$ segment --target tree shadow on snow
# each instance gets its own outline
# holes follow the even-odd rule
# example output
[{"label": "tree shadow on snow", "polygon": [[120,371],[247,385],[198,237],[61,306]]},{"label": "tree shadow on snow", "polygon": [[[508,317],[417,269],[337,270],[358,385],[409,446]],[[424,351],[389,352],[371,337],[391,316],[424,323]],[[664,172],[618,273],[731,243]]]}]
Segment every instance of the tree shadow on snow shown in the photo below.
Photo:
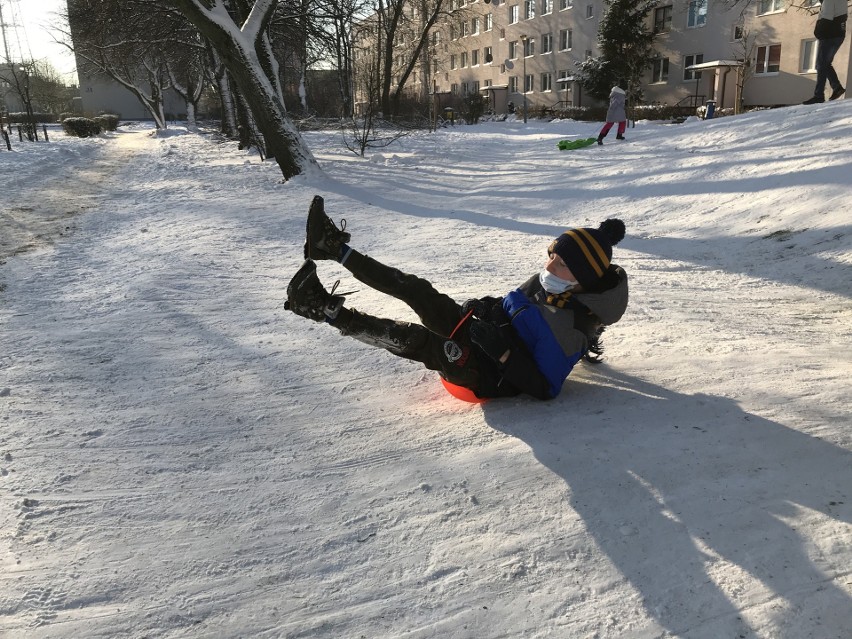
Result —
[{"label": "tree shadow on snow", "polygon": [[[767,229],[763,235],[747,236],[729,236],[699,240],[695,239],[664,237],[643,238],[628,234],[618,248],[626,249],[773,281],[804,286],[846,296],[852,296],[848,283],[852,276],[852,266],[818,255],[818,252],[847,249],[852,226],[846,225],[827,229]],[[388,198],[358,187],[336,183],[330,179],[326,188],[345,197],[352,197],[389,211],[420,218],[443,218],[461,221],[482,227],[542,236],[546,238],[558,236],[567,227],[502,217],[460,208],[449,211],[440,211],[420,205],[415,201],[400,201]]]},{"label": "tree shadow on snow", "polygon": [[[569,501],[598,546],[640,596],[647,614],[676,636],[748,637],[752,632],[743,614],[750,608],[764,606],[778,637],[799,637],[803,621],[826,637],[843,636],[842,623],[852,617],[852,600],[834,581],[843,569],[831,555],[832,536],[824,531],[839,522],[852,523],[852,504],[847,493],[852,481],[852,453],[843,448],[742,410],[733,400],[709,395],[684,395],[617,372],[595,369],[594,384],[573,383],[567,398],[537,409],[538,415],[531,421],[529,402],[489,402],[483,408],[488,425],[528,444],[539,461],[564,480],[570,495]],[[818,527],[817,537],[796,529]]]},{"label": "tree shadow on snow", "polygon": [[825,229],[783,229],[760,236],[746,237],[718,237],[699,240],[687,238],[662,237],[644,238],[627,237],[620,246],[638,252],[681,261],[733,273],[740,273],[751,277],[814,289],[852,298],[852,289],[848,283],[852,278],[852,265],[816,254],[823,251],[847,251],[852,233],[852,224]]}]

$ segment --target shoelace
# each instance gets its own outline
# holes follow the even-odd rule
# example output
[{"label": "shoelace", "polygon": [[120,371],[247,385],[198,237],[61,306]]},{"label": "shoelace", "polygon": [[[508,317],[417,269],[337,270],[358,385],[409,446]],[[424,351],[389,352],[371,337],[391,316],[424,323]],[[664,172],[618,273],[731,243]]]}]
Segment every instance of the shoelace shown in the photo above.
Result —
[{"label": "shoelace", "polygon": [[[341,281],[338,279],[333,284],[330,291],[330,295],[335,295],[337,289]],[[358,292],[358,289],[346,292],[340,293],[338,295],[345,297],[353,294]]]},{"label": "shoelace", "polygon": [[338,227],[330,217],[326,217],[326,223],[332,227],[335,231],[341,233],[345,232],[347,224],[345,217],[340,219],[340,227]]}]

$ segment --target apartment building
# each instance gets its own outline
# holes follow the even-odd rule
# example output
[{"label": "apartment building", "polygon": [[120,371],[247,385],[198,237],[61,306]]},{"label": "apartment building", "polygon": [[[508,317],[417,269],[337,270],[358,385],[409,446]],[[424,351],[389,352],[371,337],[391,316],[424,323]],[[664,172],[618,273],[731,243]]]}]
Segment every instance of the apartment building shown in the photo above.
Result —
[{"label": "apartment building", "polygon": [[440,25],[437,39],[444,44],[437,49],[443,54],[435,61],[433,84],[435,91],[461,95],[478,91],[486,94],[495,112],[500,113],[527,105],[531,110],[561,106],[583,106],[591,104],[574,78],[575,62],[597,54],[597,31],[604,4],[601,0],[477,0],[465,4],[464,0],[455,0],[451,17]]},{"label": "apartment building", "polygon": [[[733,107],[738,99],[746,107],[797,104],[812,95],[816,76],[814,67],[816,43],[812,33],[819,1],[804,0],[804,7],[787,0],[754,0],[733,6],[723,0],[664,0],[649,16],[648,28],[656,34],[654,48],[658,54],[646,75],[643,94],[649,103],[674,104],[715,100],[718,108]],[[477,91],[486,93],[498,114],[526,104],[532,109],[593,105],[574,78],[575,62],[598,54],[597,30],[605,5],[601,0],[486,0],[454,0],[451,16],[441,24],[436,35],[438,56],[433,62],[433,90],[461,95]],[[834,66],[844,87],[852,69],[849,37],[835,58]]]}]

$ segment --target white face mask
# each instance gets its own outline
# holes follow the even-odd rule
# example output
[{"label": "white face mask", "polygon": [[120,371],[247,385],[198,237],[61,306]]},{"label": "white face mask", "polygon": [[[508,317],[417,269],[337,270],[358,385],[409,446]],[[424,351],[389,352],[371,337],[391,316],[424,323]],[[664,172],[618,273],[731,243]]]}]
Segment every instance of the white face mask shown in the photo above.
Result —
[{"label": "white face mask", "polygon": [[565,280],[558,277],[546,270],[543,270],[539,276],[540,282],[545,291],[552,294],[559,294],[571,290],[578,285],[578,281]]}]

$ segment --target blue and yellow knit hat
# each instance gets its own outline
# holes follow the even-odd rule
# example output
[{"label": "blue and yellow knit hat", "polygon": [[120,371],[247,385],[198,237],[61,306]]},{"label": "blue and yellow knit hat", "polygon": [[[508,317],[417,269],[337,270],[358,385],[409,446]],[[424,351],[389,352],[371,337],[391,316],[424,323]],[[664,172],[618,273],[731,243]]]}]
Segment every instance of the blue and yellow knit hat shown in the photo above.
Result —
[{"label": "blue and yellow knit hat", "polygon": [[622,240],[625,234],[625,225],[620,219],[606,219],[597,229],[589,228],[568,229],[548,246],[548,255],[555,253],[563,260],[583,288],[590,289],[600,280],[609,268],[612,256],[612,247]]}]

